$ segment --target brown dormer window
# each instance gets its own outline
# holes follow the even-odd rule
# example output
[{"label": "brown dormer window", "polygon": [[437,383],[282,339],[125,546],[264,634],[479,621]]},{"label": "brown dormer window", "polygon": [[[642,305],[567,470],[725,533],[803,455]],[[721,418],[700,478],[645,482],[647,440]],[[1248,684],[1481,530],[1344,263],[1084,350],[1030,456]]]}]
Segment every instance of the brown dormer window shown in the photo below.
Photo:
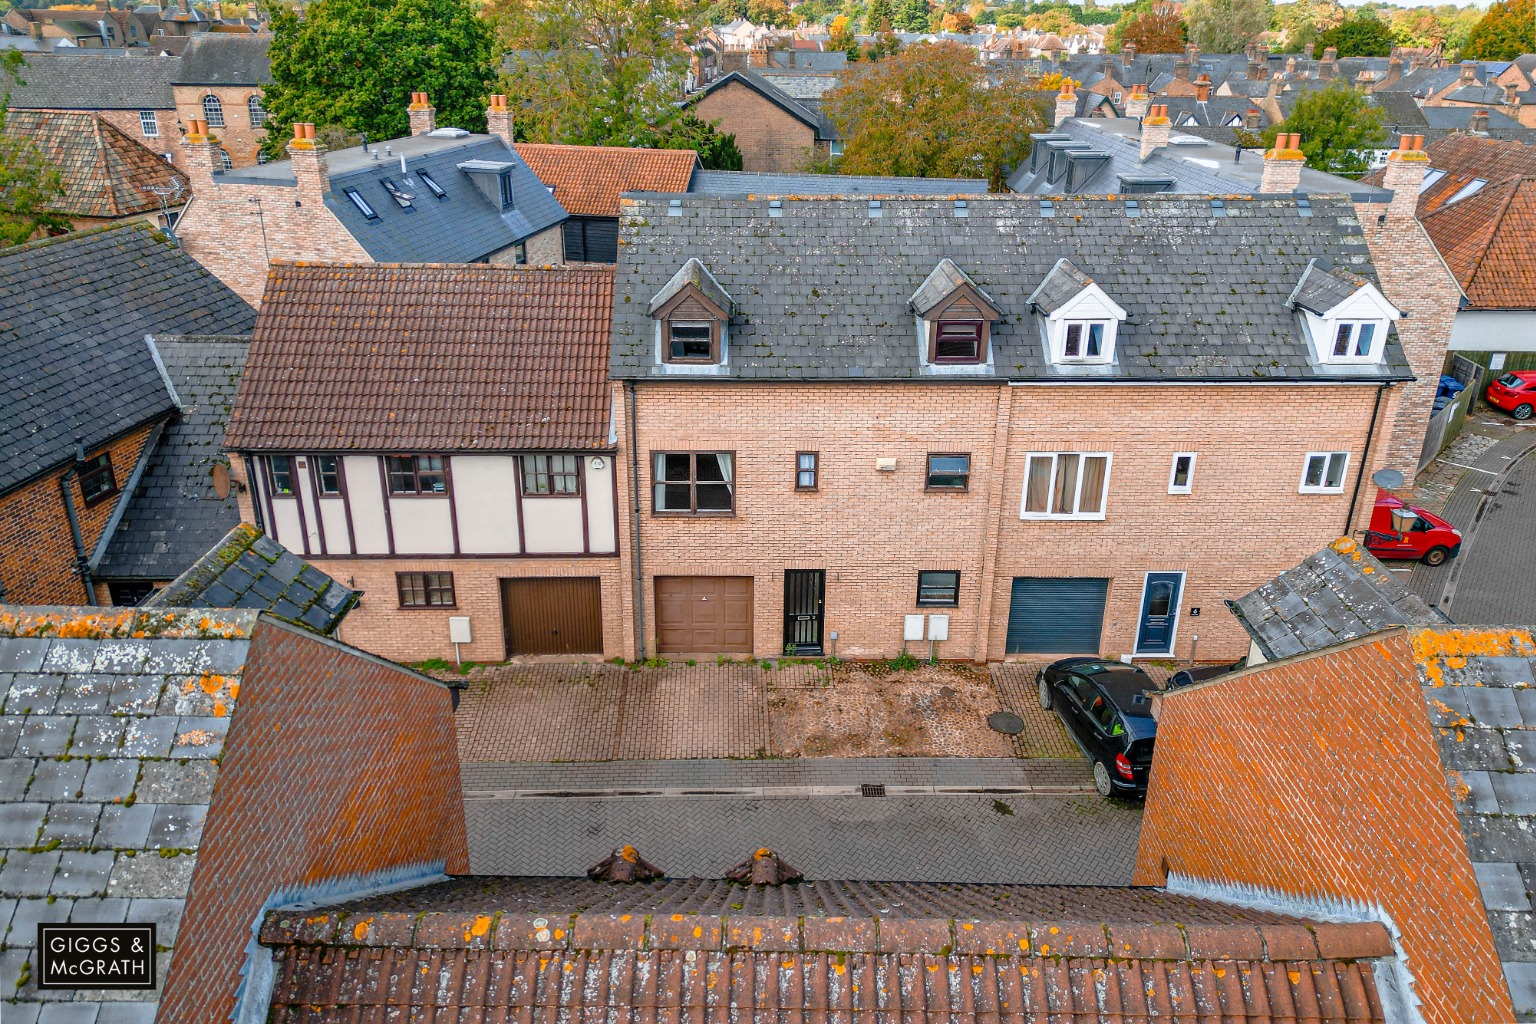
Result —
[{"label": "brown dormer window", "polygon": [[714,320],[672,319],[665,322],[666,334],[665,361],[669,363],[717,363],[719,359],[719,324]]},{"label": "brown dormer window", "polygon": [[938,364],[964,364],[981,362],[985,347],[986,322],[979,320],[939,320],[935,326],[929,361]]}]

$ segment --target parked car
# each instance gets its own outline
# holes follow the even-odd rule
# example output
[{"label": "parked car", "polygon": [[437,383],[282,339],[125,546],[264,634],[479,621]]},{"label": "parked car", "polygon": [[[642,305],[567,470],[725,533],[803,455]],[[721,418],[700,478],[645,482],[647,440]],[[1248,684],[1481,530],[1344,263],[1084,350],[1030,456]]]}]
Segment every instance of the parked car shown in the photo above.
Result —
[{"label": "parked car", "polygon": [[1173,674],[1166,685],[1166,690],[1171,690],[1221,676],[1246,667],[1246,657],[1233,663],[1203,666],[1181,670]]},{"label": "parked car", "polygon": [[1490,383],[1485,394],[1487,402],[1494,407],[1507,411],[1517,420],[1528,420],[1536,409],[1536,370],[1507,372]]},{"label": "parked car", "polygon": [[1092,762],[1095,787],[1102,796],[1144,796],[1147,788],[1156,730],[1150,694],[1158,688],[1148,675],[1132,665],[1090,657],[1076,657],[1060,660],[1042,669],[1037,678],[1040,707],[1058,712],[1070,734]]},{"label": "parked car", "polygon": [[1394,528],[1392,512],[1405,506],[1398,498],[1383,494],[1378,497],[1373,513],[1370,526],[1365,535],[1365,546],[1372,554],[1385,559],[1413,559],[1430,566],[1438,566],[1459,554],[1463,535],[1443,519],[1416,507],[1406,506],[1414,517],[1407,530],[1399,532]]}]

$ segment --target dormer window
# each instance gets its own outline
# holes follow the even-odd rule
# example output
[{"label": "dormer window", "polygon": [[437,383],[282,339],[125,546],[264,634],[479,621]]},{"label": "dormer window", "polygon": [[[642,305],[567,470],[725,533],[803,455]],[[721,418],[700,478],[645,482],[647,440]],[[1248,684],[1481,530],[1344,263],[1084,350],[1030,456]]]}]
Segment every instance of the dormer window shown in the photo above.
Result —
[{"label": "dormer window", "polygon": [[984,321],[968,320],[943,320],[938,322],[930,358],[932,362],[942,364],[955,364],[978,363],[982,358],[982,346],[986,325]]},{"label": "dormer window", "polygon": [[666,323],[667,341],[666,362],[677,363],[714,363],[718,361],[718,352],[716,323],[711,321],[670,320]]},{"label": "dormer window", "polygon": [[1101,322],[1090,322],[1082,323],[1067,323],[1062,358],[1072,360],[1100,360],[1103,355],[1103,346],[1106,324]]},{"label": "dormer window", "polygon": [[733,300],[698,259],[690,259],[650,302],[649,311],[657,326],[658,362],[682,372],[715,372],[727,362],[728,329]]},{"label": "dormer window", "polygon": [[1361,323],[1346,322],[1338,324],[1332,353],[1334,357],[1368,357],[1372,355],[1376,324],[1371,322]]},{"label": "dormer window", "polygon": [[1129,316],[1094,280],[1064,257],[1058,261],[1029,298],[1032,309],[1039,317],[1049,360],[1057,365],[1113,363],[1118,326]]},{"label": "dormer window", "polygon": [[1301,329],[1309,341],[1316,363],[1374,365],[1382,360],[1392,322],[1402,315],[1368,279],[1334,268],[1328,262],[1314,259],[1308,265],[1287,303],[1298,313]]},{"label": "dormer window", "polygon": [[931,373],[984,371],[990,361],[990,325],[1002,317],[996,303],[950,259],[943,259],[932,271],[909,300],[909,306],[916,313],[919,345],[919,363]]}]

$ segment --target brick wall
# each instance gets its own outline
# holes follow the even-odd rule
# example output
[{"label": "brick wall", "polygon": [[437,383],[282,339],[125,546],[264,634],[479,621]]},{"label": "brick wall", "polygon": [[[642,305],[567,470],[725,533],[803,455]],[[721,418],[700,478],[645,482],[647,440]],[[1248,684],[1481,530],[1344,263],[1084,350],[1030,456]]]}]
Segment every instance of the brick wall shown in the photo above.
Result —
[{"label": "brick wall", "polygon": [[[203,98],[211,94],[219,98],[226,125],[213,128],[231,157],[233,167],[240,168],[256,164],[259,149],[268,134],[265,128],[251,125],[248,103],[251,96],[262,96],[262,89],[252,86],[223,86],[177,85],[172,88],[177,107],[174,115],[184,124],[204,118]],[[166,127],[162,125],[162,136],[166,136]]]},{"label": "brick wall", "polygon": [[273,893],[443,862],[450,873],[467,873],[468,863],[449,690],[400,669],[266,621],[257,624],[237,710],[232,722],[158,1019],[165,1024],[222,1021],[231,1013],[256,914]]},{"label": "brick wall", "polygon": [[[87,599],[76,566],[76,556],[59,480],[74,464],[69,464],[0,498],[0,580],[7,602],[19,604],[82,604]],[[104,446],[86,450],[90,459],[109,451],[118,488],[125,486],[152,428],[144,425]],[[122,494],[86,507],[77,480],[70,483],[87,555],[92,552]]]},{"label": "brick wall", "polygon": [[1399,633],[1312,656],[1276,663],[1162,700],[1159,710],[1157,749],[1139,844],[1134,884],[1162,884],[1168,872],[1203,881],[1243,883],[1313,901],[1333,897],[1380,904],[1397,925],[1425,1018],[1431,1024],[1492,1024],[1515,1019],[1433,736],[1410,645]]},{"label": "brick wall", "polygon": [[815,142],[815,131],[746,85],[734,81],[709,93],[696,103],[696,113],[702,120],[718,123],[720,132],[734,135],[743,158],[743,170],[763,172],[792,172],[804,169]]}]

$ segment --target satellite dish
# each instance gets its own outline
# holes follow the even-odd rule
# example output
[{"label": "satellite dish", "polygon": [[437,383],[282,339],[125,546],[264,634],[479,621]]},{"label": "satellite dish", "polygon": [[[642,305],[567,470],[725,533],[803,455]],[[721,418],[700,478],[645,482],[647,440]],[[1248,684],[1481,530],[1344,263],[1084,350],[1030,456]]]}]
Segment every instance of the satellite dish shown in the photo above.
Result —
[{"label": "satellite dish", "polygon": [[213,489],[217,497],[221,500],[227,499],[230,495],[232,490],[232,482],[229,467],[221,462],[213,466],[210,473]]},{"label": "satellite dish", "polygon": [[1389,468],[1385,468],[1376,472],[1371,479],[1377,487],[1386,490],[1393,490],[1402,486],[1405,482],[1405,478],[1402,472]]}]

